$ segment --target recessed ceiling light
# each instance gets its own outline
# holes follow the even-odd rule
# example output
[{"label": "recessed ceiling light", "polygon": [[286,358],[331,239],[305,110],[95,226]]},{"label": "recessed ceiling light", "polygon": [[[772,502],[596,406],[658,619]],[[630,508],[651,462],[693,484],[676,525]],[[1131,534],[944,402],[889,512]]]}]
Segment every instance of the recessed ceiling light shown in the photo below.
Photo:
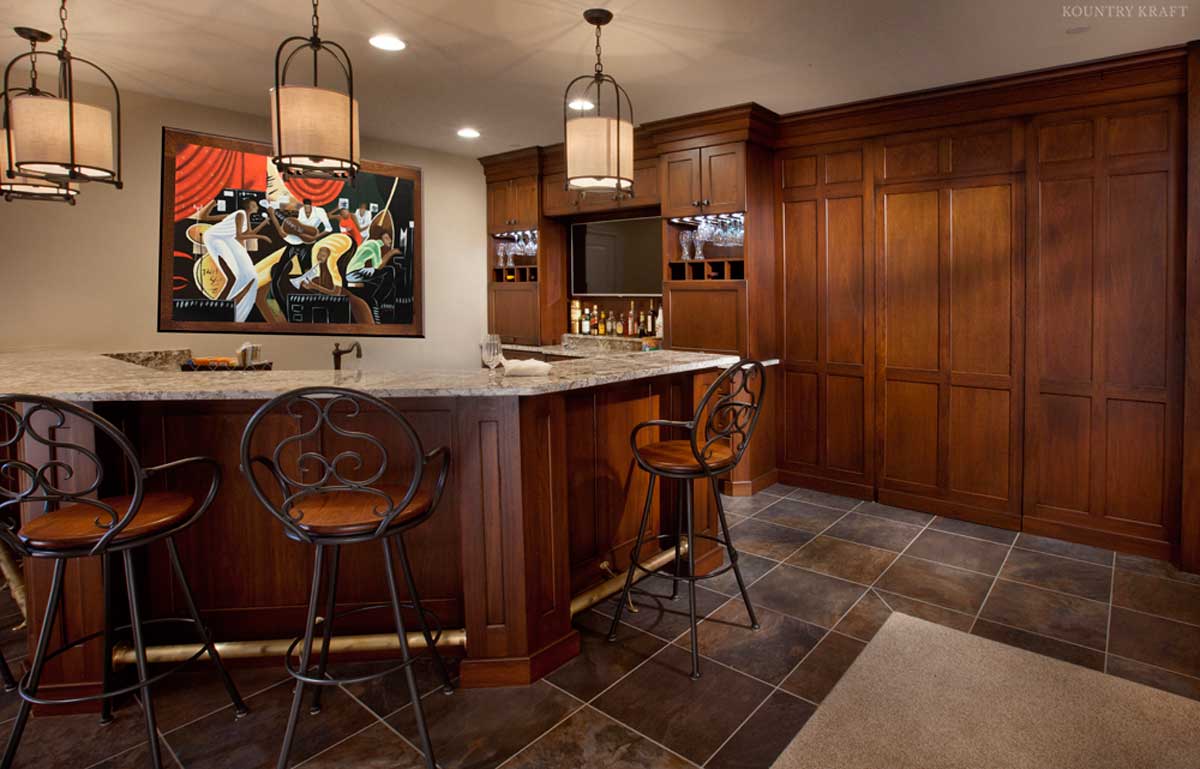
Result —
[{"label": "recessed ceiling light", "polygon": [[573,110],[580,111],[586,111],[594,108],[594,104],[585,99],[577,98],[568,103],[568,107]]},{"label": "recessed ceiling light", "polygon": [[406,49],[406,43],[402,40],[394,35],[385,33],[372,36],[369,40],[370,44],[379,49],[387,51],[398,51]]},{"label": "recessed ceiling light", "polygon": [[1090,30],[1090,26],[1086,25],[1080,25],[1082,26],[1077,26],[1066,29],[1066,34],[1076,35],[1084,33]]},{"label": "recessed ceiling light", "polygon": [[471,139],[480,138],[480,132],[474,128],[468,127],[464,127],[457,130],[457,135],[462,138]]}]

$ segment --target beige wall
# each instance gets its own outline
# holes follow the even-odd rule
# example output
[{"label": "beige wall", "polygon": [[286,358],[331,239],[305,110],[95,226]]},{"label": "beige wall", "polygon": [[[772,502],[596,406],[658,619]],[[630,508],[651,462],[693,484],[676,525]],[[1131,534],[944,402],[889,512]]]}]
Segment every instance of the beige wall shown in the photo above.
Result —
[{"label": "beige wall", "polygon": [[[262,343],[265,355],[284,368],[329,368],[329,352],[338,337],[226,334],[156,333],[162,126],[265,140],[269,130],[263,118],[134,94],[124,94],[124,190],[103,185],[85,186],[76,206],[32,201],[0,202],[0,350],[52,347],[103,352],[188,347],[198,354],[230,354],[245,339]],[[363,157],[421,167],[423,176],[425,339],[363,337],[364,360],[345,359],[347,368],[478,367],[478,342],[485,328],[485,275],[481,261],[485,246],[485,188],[481,165],[475,159],[365,139]]]}]

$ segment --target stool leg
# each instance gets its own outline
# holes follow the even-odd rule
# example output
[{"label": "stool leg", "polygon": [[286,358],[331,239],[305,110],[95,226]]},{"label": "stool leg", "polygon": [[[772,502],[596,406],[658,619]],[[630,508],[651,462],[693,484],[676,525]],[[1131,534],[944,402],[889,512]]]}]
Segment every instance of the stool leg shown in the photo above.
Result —
[{"label": "stool leg", "polygon": [[402,654],[402,659],[405,664],[405,673],[413,709],[414,717],[428,769],[436,769],[433,748],[425,719],[419,690],[416,681],[407,640],[406,630],[403,622],[400,601],[396,586],[391,550],[386,538],[380,542],[383,546],[387,580],[391,599],[395,623]]},{"label": "stool leg", "polygon": [[[104,637],[103,635],[104,649],[102,680],[102,691],[106,693],[112,689],[112,683],[113,621],[111,601],[111,584],[112,558],[111,554],[107,552],[100,556],[102,575],[103,607]],[[100,723],[104,725],[113,722],[112,707],[112,699],[106,698],[101,701],[101,712]]]},{"label": "stool leg", "polygon": [[[31,695],[36,695],[39,681],[43,668],[53,626],[58,613],[62,595],[63,581],[66,565],[66,559],[55,559],[48,601],[34,655],[27,676],[25,690]],[[0,769],[9,769],[13,764],[19,743],[31,709],[31,703],[22,699],[12,728],[3,759],[0,763]]]},{"label": "stool leg", "polygon": [[[323,622],[322,645],[318,663],[317,678],[323,678],[327,669],[328,654],[333,628],[333,619],[336,608],[336,597],[340,564],[340,545],[334,545],[332,558],[328,568],[326,609]],[[310,708],[310,714],[315,715],[320,712],[322,696],[325,687],[316,685]]]},{"label": "stool leg", "polygon": [[683,524],[684,514],[682,493],[679,493],[676,500],[675,510],[676,526],[675,548],[671,600],[676,600],[678,596],[678,589],[681,564],[681,544],[683,537]]},{"label": "stool leg", "polygon": [[152,765],[155,769],[161,769],[162,764],[154,711],[149,685],[145,684],[149,678],[148,666],[146,658],[145,645],[142,629],[132,555],[131,551],[127,550],[122,553],[123,558],[131,626],[135,649],[139,682],[144,684],[141,688],[142,702],[145,718]]},{"label": "stool leg", "polygon": [[753,608],[738,562],[739,555],[733,544],[716,478],[714,476],[711,480],[719,521],[732,567],[734,573],[749,616],[752,628],[757,630],[760,626]]},{"label": "stool leg", "polygon": [[686,526],[688,542],[689,596],[689,614],[691,633],[692,679],[700,678],[696,605],[695,553],[693,490],[693,481],[684,479]]},{"label": "stool leg", "polygon": [[617,631],[622,613],[629,599],[629,595],[637,567],[640,562],[640,552],[651,508],[657,475],[651,473],[643,514],[636,539],[631,554],[631,561],[627,573],[624,587],[610,626],[608,641],[614,643],[617,639]]},{"label": "stool leg", "polygon": [[166,542],[173,568],[180,585],[189,613],[210,659],[216,667],[235,709],[236,717],[240,718],[250,712],[242,699],[232,679],[221,660],[208,628],[202,622],[189,583],[185,576],[173,537],[167,537]]},{"label": "stool leg", "polygon": [[0,651],[0,679],[3,683],[5,692],[11,692],[17,688],[17,683],[6,660]]},{"label": "stool leg", "polygon": [[[324,560],[324,546],[317,544],[315,556],[311,589],[306,621],[305,635],[302,647],[299,669],[307,677],[313,642],[314,628],[317,611]],[[303,698],[304,682],[297,679],[295,683],[294,696],[276,769],[286,769]]]},{"label": "stool leg", "polygon": [[402,570],[412,601],[415,606],[424,637],[438,671],[443,681],[443,692],[447,694],[452,693],[454,688],[449,674],[442,657],[435,644],[434,639],[425,617],[411,568],[402,534],[395,536],[397,549]]}]

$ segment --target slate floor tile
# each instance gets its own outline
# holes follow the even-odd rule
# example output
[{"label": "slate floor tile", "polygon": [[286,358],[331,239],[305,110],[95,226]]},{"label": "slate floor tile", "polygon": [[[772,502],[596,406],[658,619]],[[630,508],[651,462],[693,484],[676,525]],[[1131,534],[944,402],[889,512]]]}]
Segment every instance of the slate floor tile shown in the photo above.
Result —
[{"label": "slate floor tile", "polygon": [[751,597],[755,603],[822,627],[829,628],[836,624],[866,590],[864,586],[797,568],[783,565],[768,574],[750,589]]},{"label": "slate floor tile", "polygon": [[863,642],[832,632],[827,635],[817,647],[783,683],[782,688],[812,702],[820,703],[836,684],[866,646]]},{"label": "slate floor tile", "polygon": [[896,558],[895,552],[828,536],[820,536],[810,542],[788,559],[786,563],[869,586]]}]

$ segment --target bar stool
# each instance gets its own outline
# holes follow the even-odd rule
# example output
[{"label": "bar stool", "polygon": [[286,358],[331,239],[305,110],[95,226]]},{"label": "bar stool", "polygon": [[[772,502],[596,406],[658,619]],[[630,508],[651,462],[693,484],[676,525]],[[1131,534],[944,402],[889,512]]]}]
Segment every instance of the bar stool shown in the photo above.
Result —
[{"label": "bar stool", "polygon": [[[127,437],[111,423],[92,412],[66,402],[33,395],[0,395],[0,419],[11,420],[13,427],[0,447],[17,446],[22,440],[46,447],[50,458],[39,466],[17,458],[0,465],[0,514],[19,511],[19,504],[42,503],[45,513],[15,530],[0,524],[0,536],[26,558],[52,558],[54,566],[48,598],[37,643],[29,669],[17,687],[21,702],[0,768],[11,767],[32,706],[102,701],[101,723],[112,722],[111,699],[141,690],[151,762],[158,769],[162,764],[150,687],[206,653],[215,665],[239,718],[248,712],[198,612],[173,537],[197,521],[214,500],[221,480],[220,466],[209,457],[191,457],[144,469]],[[48,652],[49,641],[60,609],[68,559],[100,556],[104,597],[104,628]],[[51,700],[36,695],[45,664],[64,652],[99,637],[104,637],[104,670],[101,694]],[[189,617],[142,620],[133,551],[164,540]],[[200,648],[191,658],[151,678],[148,672],[144,633],[147,626],[183,622],[199,636]],[[146,492],[145,480],[191,465],[205,466],[211,477],[205,498],[197,505],[192,496],[179,492]],[[106,477],[99,446],[110,443],[127,465],[131,495],[94,499]],[[137,664],[137,683],[114,690],[111,660],[116,634],[131,631]],[[130,623],[116,628],[109,600],[113,566],[110,559],[117,554],[122,555]],[[58,434],[71,419],[93,427],[97,449],[68,442]],[[82,479],[75,490],[64,489],[64,482],[75,477]]]},{"label": "bar stool", "polygon": [[[644,510],[623,589],[610,627],[609,642],[616,641],[619,622],[628,600],[636,571],[665,574],[665,568],[652,572],[641,566],[640,551],[645,541],[656,478],[681,480],[682,501],[676,513],[675,552],[672,573],[672,600],[677,596],[679,580],[687,581],[689,590],[689,614],[691,629],[692,679],[700,678],[695,591],[696,582],[717,577],[733,569],[753,629],[758,630],[759,625],[738,564],[738,553],[733,544],[722,503],[717,478],[733,469],[741,459],[756,427],[765,390],[765,373],[761,362],[743,359],[723,372],[706,391],[690,421],[652,420],[638,424],[631,433],[631,443],[636,463],[651,475]],[[716,503],[722,537],[700,534],[694,532],[693,481],[708,477]],[[727,549],[730,564],[701,577],[695,574],[695,539],[704,539],[718,543]],[[637,441],[640,431],[653,427],[688,431],[689,439],[662,440],[639,447]],[[681,575],[681,546],[686,526],[688,573]],[[670,533],[649,537],[659,541],[670,537]]]},{"label": "bar stool", "polygon": [[[408,420],[388,403],[365,393],[338,387],[306,387],[287,392],[263,404],[249,420],[241,441],[241,468],[260,503],[282,523],[286,537],[316,547],[304,635],[294,640],[285,657],[285,667],[297,683],[277,766],[286,769],[306,685],[316,686],[310,713],[319,713],[323,687],[370,681],[404,669],[426,765],[435,769],[435,761],[412,665],[416,658],[410,652],[401,609],[415,611],[425,642],[448,695],[454,688],[436,644],[442,630],[436,616],[422,607],[402,535],[429,519],[442,497],[450,464],[449,450],[443,446],[427,453]],[[401,664],[368,675],[335,679],[326,675],[329,649],[335,620],[354,613],[390,608],[401,651]],[[340,557],[342,545],[379,541],[386,571],[390,601],[335,614]],[[379,424],[383,418],[399,429],[412,477],[405,483],[392,482],[388,452],[382,440],[361,428],[365,424]],[[265,425],[273,436],[279,434],[282,416],[295,429],[272,448],[270,457],[252,452],[256,432]],[[321,650],[314,674],[310,665],[323,572],[326,580],[326,604],[321,627]],[[412,601],[401,603],[396,585],[393,545]],[[279,494],[278,501],[269,495],[254,471],[256,465],[266,469]],[[301,646],[299,668],[291,663],[296,646]],[[435,463],[439,466],[436,475],[425,471]],[[328,568],[324,567],[327,552],[331,550]]]}]

